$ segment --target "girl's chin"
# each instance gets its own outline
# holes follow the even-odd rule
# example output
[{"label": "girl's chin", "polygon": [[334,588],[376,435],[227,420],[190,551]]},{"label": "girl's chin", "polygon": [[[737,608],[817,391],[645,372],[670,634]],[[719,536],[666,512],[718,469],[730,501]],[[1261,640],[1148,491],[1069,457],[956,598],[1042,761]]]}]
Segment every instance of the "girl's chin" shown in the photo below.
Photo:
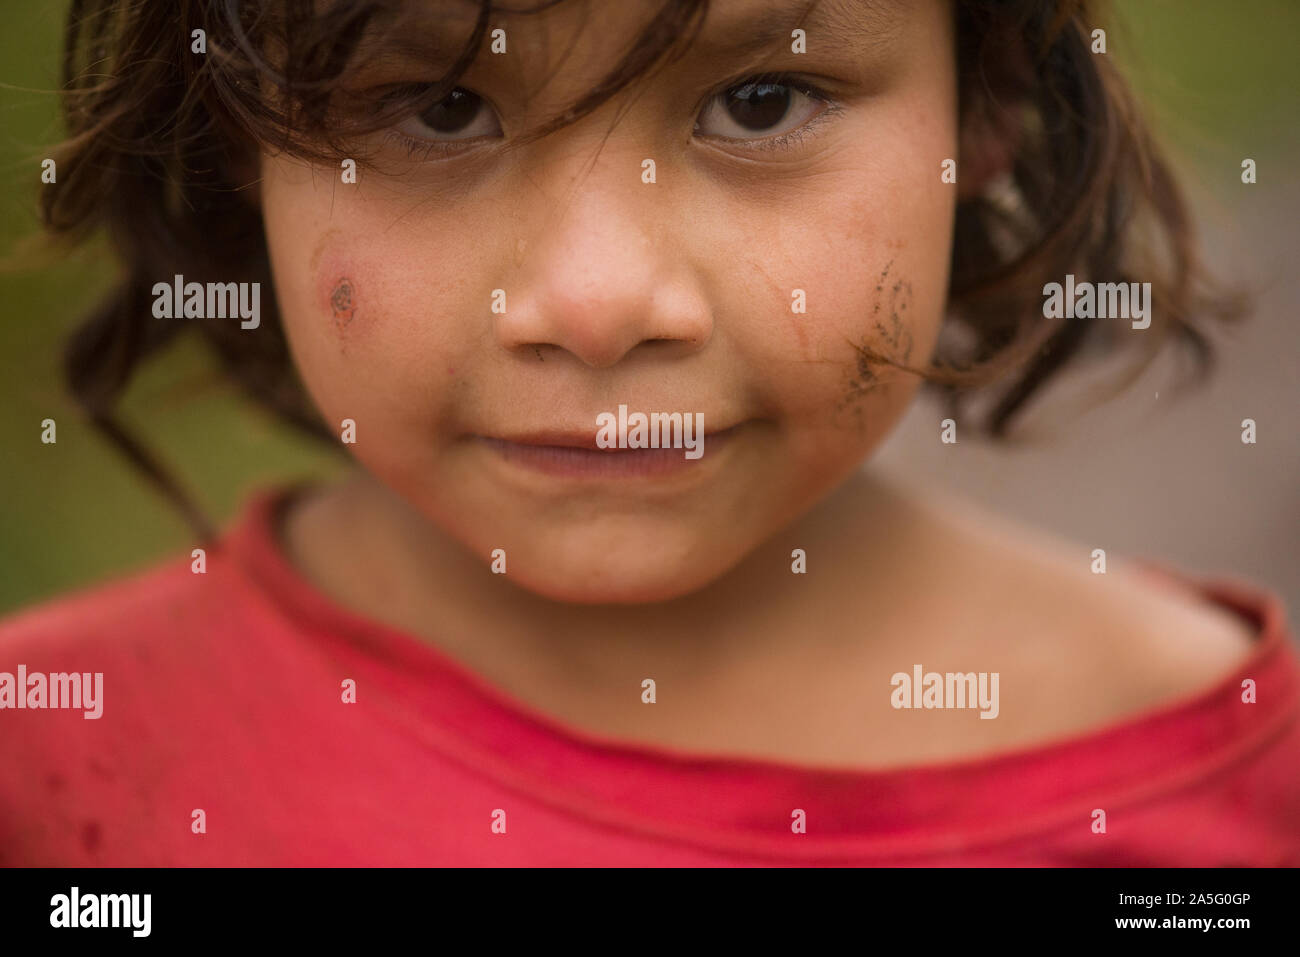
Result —
[{"label": "girl's chin", "polygon": [[730,566],[720,564],[714,568],[651,567],[645,566],[636,569],[589,565],[528,567],[521,563],[509,566],[508,576],[513,584],[542,598],[557,602],[592,605],[606,604],[623,605],[658,603],[680,598],[702,589],[725,573]]},{"label": "girl's chin", "polygon": [[480,556],[486,567],[515,586],[551,601],[581,604],[636,604],[668,601],[702,590],[743,561],[747,550],[755,544],[747,536],[731,535],[714,523],[672,515],[659,520],[626,517],[605,522],[596,519],[529,523],[521,515],[515,524],[504,523],[484,537],[482,524],[466,521],[464,527],[452,531],[473,556]]}]

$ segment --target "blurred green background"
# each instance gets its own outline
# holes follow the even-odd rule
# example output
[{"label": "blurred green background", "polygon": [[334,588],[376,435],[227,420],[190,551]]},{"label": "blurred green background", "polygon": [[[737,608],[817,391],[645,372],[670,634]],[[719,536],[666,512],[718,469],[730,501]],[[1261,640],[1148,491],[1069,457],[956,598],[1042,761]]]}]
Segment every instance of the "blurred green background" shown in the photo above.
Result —
[{"label": "blurred green background", "polygon": [[[63,338],[112,277],[112,266],[98,245],[36,268],[0,270],[5,310],[0,337],[0,612],[189,550],[192,536],[182,521],[76,413],[63,393],[57,355]],[[1300,3],[1278,0],[1129,0],[1118,5],[1119,21],[1109,34],[1110,51],[1128,70],[1167,141],[1211,191],[1237,188],[1240,157],[1255,156],[1263,171],[1268,157],[1278,157],[1274,173],[1296,156],[1299,71],[1293,45],[1300,22]],[[193,343],[182,345],[138,376],[123,407],[123,420],[146,438],[215,520],[228,520],[251,487],[338,469],[338,459],[232,395],[209,374],[206,385],[192,383],[213,368]],[[54,96],[65,2],[6,3],[5,31],[0,31],[0,253],[6,260],[38,231],[34,207],[40,184],[40,161],[60,135]],[[48,417],[58,420],[58,444],[40,443],[40,421]]]}]

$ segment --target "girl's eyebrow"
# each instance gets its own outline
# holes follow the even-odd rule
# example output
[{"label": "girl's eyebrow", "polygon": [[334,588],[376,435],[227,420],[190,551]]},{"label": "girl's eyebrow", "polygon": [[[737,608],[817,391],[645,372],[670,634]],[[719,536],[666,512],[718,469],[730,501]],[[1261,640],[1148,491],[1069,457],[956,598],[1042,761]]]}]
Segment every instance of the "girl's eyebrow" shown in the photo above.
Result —
[{"label": "girl's eyebrow", "polygon": [[808,52],[854,53],[887,46],[896,38],[903,24],[909,0],[767,0],[762,3],[748,3],[735,16],[714,17],[712,11],[739,8],[715,3],[691,49],[697,55],[707,59],[754,56],[779,48],[788,49],[793,29],[806,31]]}]

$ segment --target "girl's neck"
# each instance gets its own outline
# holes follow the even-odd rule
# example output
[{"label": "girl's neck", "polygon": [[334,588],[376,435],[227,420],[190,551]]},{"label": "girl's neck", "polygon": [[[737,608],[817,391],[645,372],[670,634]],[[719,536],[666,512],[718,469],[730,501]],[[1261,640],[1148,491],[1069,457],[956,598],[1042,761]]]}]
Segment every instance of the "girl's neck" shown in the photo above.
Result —
[{"label": "girl's neck", "polygon": [[[509,684],[558,673],[622,681],[628,667],[722,671],[788,644],[810,652],[834,652],[842,642],[861,643],[863,620],[846,620],[844,613],[867,599],[878,611],[877,620],[909,615],[905,606],[921,597],[905,585],[915,560],[915,506],[893,488],[865,475],[856,475],[810,513],[746,557],[736,568],[692,594],[668,601],[642,605],[580,605],[550,601],[491,573],[487,558],[473,554],[416,513],[395,494],[363,472],[349,480],[304,496],[285,516],[282,535],[290,561],[327,594],[345,606],[432,643],[475,670]],[[799,547],[807,554],[808,573],[793,573],[791,551]]]},{"label": "girl's neck", "polygon": [[[283,535],[290,560],[336,602],[426,641],[520,702],[592,733],[690,750],[849,766],[888,766],[977,755],[1076,734],[1208,686],[1253,649],[1253,638],[1242,622],[1198,600],[1155,594],[1116,567],[1104,577],[1090,574],[1084,548],[1058,543],[952,502],[937,506],[935,490],[906,492],[860,473],[720,579],[690,595],[654,605],[583,606],[546,601],[489,572],[487,562],[446,537],[366,475],[302,499],[287,515]],[[901,715],[891,704],[891,675],[919,664],[930,669],[999,672],[1009,705],[998,721],[983,721],[960,709]],[[790,551],[798,547],[807,553],[807,574],[792,574]],[[657,707],[642,706],[642,682],[656,681]]]}]

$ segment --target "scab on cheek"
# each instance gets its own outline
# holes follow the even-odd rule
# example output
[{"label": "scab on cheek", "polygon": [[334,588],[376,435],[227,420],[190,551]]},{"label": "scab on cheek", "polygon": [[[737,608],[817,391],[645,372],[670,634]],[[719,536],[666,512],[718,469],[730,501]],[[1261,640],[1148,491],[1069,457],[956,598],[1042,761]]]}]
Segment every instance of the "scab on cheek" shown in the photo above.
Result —
[{"label": "scab on cheek", "polygon": [[356,312],[356,302],[354,285],[351,279],[346,276],[336,278],[329,295],[329,306],[337,329],[341,332],[352,320]]},{"label": "scab on cheek", "polygon": [[357,263],[350,261],[326,262],[317,275],[316,298],[316,307],[323,320],[327,321],[336,341],[341,345],[352,339],[365,323],[366,317],[365,303],[360,293],[357,276],[360,271]]}]

